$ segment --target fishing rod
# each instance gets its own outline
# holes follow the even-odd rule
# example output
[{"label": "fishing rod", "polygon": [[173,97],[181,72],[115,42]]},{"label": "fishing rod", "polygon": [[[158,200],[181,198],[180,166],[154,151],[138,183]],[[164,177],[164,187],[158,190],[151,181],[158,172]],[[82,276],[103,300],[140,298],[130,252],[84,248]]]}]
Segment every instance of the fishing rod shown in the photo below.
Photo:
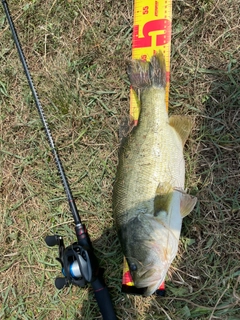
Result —
[{"label": "fishing rod", "polygon": [[108,290],[104,282],[102,275],[103,271],[99,267],[97,259],[94,253],[91,241],[86,228],[82,223],[66,176],[52,137],[43,109],[34,86],[22,48],[9,10],[8,5],[6,0],[2,0],[3,7],[12,33],[13,38],[17,48],[19,56],[23,66],[28,82],[30,88],[41,120],[59,173],[61,178],[62,182],[68,201],[70,210],[74,219],[77,242],[75,242],[67,247],[66,248],[62,237],[58,235],[51,235],[46,237],[45,241],[48,246],[53,246],[58,245],[59,249],[59,257],[56,259],[60,262],[62,269],[63,277],[57,277],[55,280],[55,285],[59,290],[66,286],[72,284],[83,288],[88,283],[90,283],[93,289],[99,308],[104,320],[117,320]]}]

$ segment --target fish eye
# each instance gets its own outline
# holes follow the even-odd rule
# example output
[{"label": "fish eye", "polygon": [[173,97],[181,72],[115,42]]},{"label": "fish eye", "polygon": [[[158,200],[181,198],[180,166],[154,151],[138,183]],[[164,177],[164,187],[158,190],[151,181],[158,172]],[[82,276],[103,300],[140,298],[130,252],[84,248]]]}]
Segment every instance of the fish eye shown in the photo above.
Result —
[{"label": "fish eye", "polygon": [[129,267],[131,271],[136,271],[137,269],[137,265],[135,263],[131,263],[130,262]]}]

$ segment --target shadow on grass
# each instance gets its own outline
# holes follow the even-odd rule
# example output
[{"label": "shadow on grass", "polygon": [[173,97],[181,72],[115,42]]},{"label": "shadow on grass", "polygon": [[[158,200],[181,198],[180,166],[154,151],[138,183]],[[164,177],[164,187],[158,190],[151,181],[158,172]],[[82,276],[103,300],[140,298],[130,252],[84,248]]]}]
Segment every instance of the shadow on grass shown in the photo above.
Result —
[{"label": "shadow on grass", "polygon": [[[230,58],[228,69],[223,70],[211,68],[201,70],[211,81],[210,91],[206,97],[205,108],[201,123],[199,135],[195,140],[199,147],[196,175],[199,181],[198,186],[198,204],[192,214],[183,220],[180,248],[180,255],[174,263],[170,282],[166,284],[167,298],[162,299],[156,298],[149,310],[149,314],[143,319],[239,319],[240,309],[240,298],[239,291],[240,273],[239,262],[240,240],[239,230],[240,214],[239,170],[240,166],[240,88],[240,64]],[[164,317],[156,316],[157,306],[162,310],[161,314],[165,313]]]}]

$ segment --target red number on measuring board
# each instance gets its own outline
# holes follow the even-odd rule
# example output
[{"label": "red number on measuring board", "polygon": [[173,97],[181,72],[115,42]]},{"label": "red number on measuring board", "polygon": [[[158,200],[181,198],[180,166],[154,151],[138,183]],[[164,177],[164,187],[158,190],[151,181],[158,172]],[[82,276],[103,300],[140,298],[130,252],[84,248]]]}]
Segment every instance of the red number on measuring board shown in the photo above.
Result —
[{"label": "red number on measuring board", "polygon": [[142,61],[147,61],[147,55],[142,55],[141,58]]},{"label": "red number on measuring board", "polygon": [[157,19],[159,20],[155,20],[149,21],[144,25],[142,30],[143,36],[141,39],[139,36],[139,25],[135,25],[133,28],[133,48],[151,47],[152,41],[152,36],[148,33],[155,31],[160,31],[164,33],[162,34],[156,35],[156,45],[159,46],[167,44],[171,39],[171,24],[170,20],[166,19]]},{"label": "red number on measuring board", "polygon": [[148,14],[149,8],[150,7],[147,6],[143,7],[142,14]]}]

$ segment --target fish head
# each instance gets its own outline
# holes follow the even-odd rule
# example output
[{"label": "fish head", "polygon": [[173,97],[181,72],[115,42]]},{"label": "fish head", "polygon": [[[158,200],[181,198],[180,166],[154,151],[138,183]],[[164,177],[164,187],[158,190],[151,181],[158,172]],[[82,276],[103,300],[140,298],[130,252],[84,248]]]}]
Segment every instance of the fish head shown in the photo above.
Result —
[{"label": "fish head", "polygon": [[183,190],[174,190],[170,195],[159,190],[159,197],[155,199],[155,208],[154,213],[146,213],[152,211],[146,206],[142,206],[134,218],[130,219],[127,223],[123,225],[119,234],[124,254],[127,260],[134,284],[137,288],[146,288],[144,295],[146,296],[150,295],[156,291],[162,283],[173,260],[177,254],[180,234],[182,222],[182,218],[188,214],[193,208],[196,202],[196,198],[186,194]]},{"label": "fish head", "polygon": [[133,281],[135,286],[139,288],[146,288],[144,295],[148,296],[156,291],[164,280],[172,261],[177,254],[178,244],[178,240],[174,234],[157,218],[149,215],[148,217],[138,217],[134,219],[134,229],[132,229],[131,243],[127,243],[125,250],[125,254]]},{"label": "fish head", "polygon": [[146,266],[142,265],[147,262],[141,261],[137,262],[132,262],[128,259],[129,266],[131,274],[134,284],[137,288],[145,288],[144,294],[145,296],[149,296],[155,292],[159,287],[164,280],[170,264],[165,264],[160,261],[151,262],[151,263]]}]

